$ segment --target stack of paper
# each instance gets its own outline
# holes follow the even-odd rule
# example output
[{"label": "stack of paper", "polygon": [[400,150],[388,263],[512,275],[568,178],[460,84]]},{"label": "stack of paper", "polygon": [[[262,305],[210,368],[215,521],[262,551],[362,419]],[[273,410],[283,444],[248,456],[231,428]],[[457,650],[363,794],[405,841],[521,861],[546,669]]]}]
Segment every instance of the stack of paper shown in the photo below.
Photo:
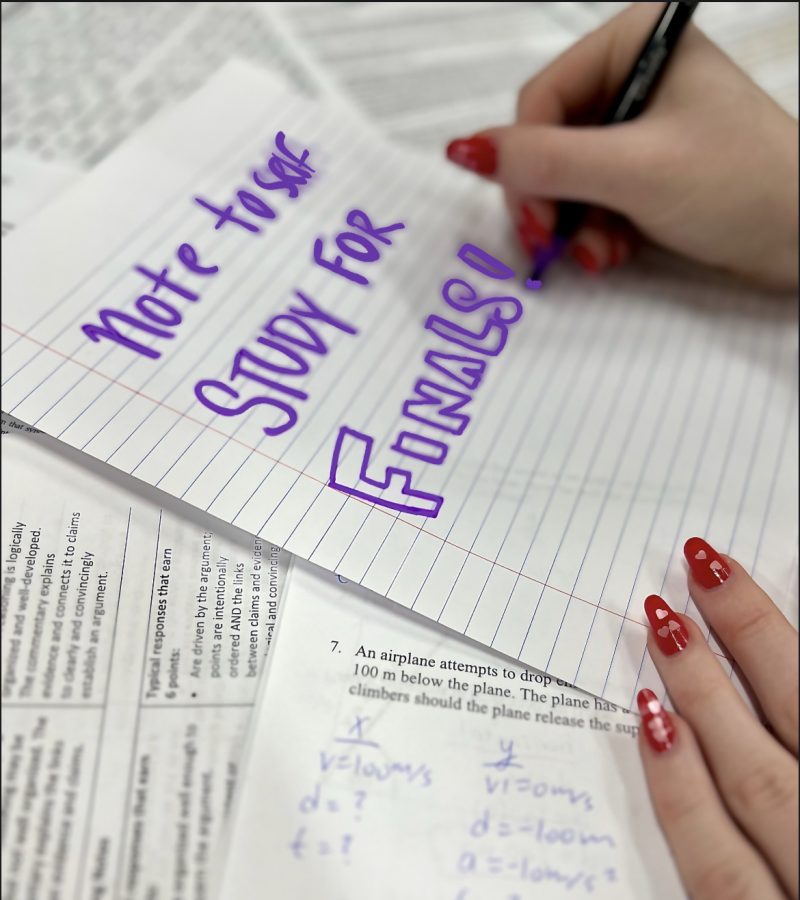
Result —
[{"label": "stack of paper", "polygon": [[[641,599],[653,591],[688,609],[680,549],[687,534],[704,534],[743,562],[796,622],[797,380],[794,311],[704,273],[653,257],[593,284],[564,270],[553,274],[546,291],[532,293],[495,194],[430,154],[396,147],[337,99],[310,100],[281,78],[240,62],[229,64],[191,96],[151,119],[73,187],[3,241],[3,409],[45,435],[8,420],[4,429],[3,704],[12,725],[4,732],[4,856],[8,896],[44,891],[67,896],[258,896],[265,869],[279,896],[487,898],[588,892],[609,897],[674,896],[678,881],[648,803],[637,761],[634,693],[660,684],[646,654]],[[278,546],[312,563],[297,563],[260,694],[242,775],[243,740],[278,611],[284,568]],[[537,51],[546,58],[595,20],[591,4],[558,4],[570,13]],[[309,10],[291,7],[308,72],[336,71],[320,44],[302,32]]]},{"label": "stack of paper", "polygon": [[253,706],[260,669],[275,628],[285,566],[277,548],[219,523],[195,520],[180,504],[130,479],[122,480],[13,421],[3,421],[3,795],[4,801],[3,896],[144,896],[157,885],[172,885],[176,896],[197,896],[201,885],[209,883],[216,865],[214,855],[239,769],[242,744]]}]

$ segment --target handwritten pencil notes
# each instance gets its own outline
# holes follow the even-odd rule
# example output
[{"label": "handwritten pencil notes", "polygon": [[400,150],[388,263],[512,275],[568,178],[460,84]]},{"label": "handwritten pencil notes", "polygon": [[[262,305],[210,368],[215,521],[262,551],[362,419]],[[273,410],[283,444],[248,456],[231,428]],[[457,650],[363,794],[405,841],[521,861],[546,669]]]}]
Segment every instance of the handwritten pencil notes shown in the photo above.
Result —
[{"label": "handwritten pencil notes", "polygon": [[792,616],[797,428],[791,310],[682,274],[623,272],[599,282],[555,271],[543,291],[526,290],[527,261],[516,255],[494,190],[438,161],[385,146],[340,108],[302,100],[258,71],[232,64],[191,98],[142,130],[37,222],[4,241],[3,403],[19,417],[98,458],[499,651],[628,707],[641,680],[659,686],[646,655],[642,597],[659,592],[678,610],[688,605],[680,548],[686,536],[702,534],[752,568]]},{"label": "handwritten pencil notes", "polygon": [[323,895],[350,898],[449,898],[465,900],[583,896],[620,900],[679,896],[678,877],[649,805],[636,745],[637,718],[545,676],[498,660],[496,656],[425,624],[316,568],[297,564],[286,589],[279,634],[253,728],[243,774],[248,787],[235,800],[227,849],[227,868],[218,878],[222,900],[241,896],[267,870],[287,900]]}]

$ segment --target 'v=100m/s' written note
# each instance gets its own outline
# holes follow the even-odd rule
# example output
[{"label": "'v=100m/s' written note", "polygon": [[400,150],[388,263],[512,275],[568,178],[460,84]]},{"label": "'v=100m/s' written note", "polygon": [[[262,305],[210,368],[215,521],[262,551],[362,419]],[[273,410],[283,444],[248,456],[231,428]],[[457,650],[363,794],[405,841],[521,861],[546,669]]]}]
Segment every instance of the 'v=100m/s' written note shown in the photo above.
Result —
[{"label": "'v=100m/s' written note", "polygon": [[519,660],[628,707],[639,683],[659,684],[645,653],[644,595],[663,592],[674,609],[688,607],[680,549],[686,536],[699,533],[746,564],[786,608],[792,606],[797,434],[795,356],[787,307],[675,274],[618,273],[600,285],[559,272],[543,291],[527,292],[510,272],[526,262],[513,256],[498,199],[439,161],[384,146],[341,110],[303,101],[259,71],[233,64],[191,98],[134,137],[41,218],[4,241],[3,402],[8,410],[89,454]]},{"label": "'v=100m/s' written note", "polygon": [[433,629],[318,568],[296,564],[286,590],[274,658],[259,701],[244,772],[248,788],[239,795],[232,814],[225,869],[216,874],[222,900],[243,895],[258,872],[269,871],[287,900],[313,896],[496,900],[572,897],[659,899],[680,895],[679,878],[652,810],[638,758],[636,716],[557,683],[556,679],[501,661],[493,654]]}]

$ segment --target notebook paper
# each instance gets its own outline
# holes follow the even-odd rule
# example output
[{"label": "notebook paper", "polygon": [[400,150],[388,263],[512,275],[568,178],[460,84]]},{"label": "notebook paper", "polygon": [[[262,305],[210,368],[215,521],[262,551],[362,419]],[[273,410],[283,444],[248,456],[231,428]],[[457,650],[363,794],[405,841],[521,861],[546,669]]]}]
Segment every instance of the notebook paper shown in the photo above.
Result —
[{"label": "notebook paper", "polygon": [[3,567],[2,692],[3,897],[204,897],[219,861],[217,849],[239,774],[242,745],[251,717],[258,681],[277,618],[286,562],[275,547],[208,518],[171,499],[38,434],[27,434],[19,422],[3,417]]},{"label": "notebook paper", "polygon": [[[203,897],[219,859],[217,848],[240,770],[242,741],[250,722],[256,687],[277,619],[286,563],[276,549],[59,443],[3,413],[2,531],[4,535],[2,672],[3,762],[1,775],[4,814],[3,895],[138,896],[167,893],[175,897]],[[74,167],[39,160],[21,151],[3,152],[3,236],[20,225],[81,175]]]},{"label": "notebook paper", "polygon": [[641,680],[658,684],[644,652],[643,597],[655,590],[680,610],[688,606],[681,550],[685,537],[699,533],[747,565],[796,620],[796,343],[792,305],[743,293],[731,284],[653,260],[593,282],[561,266],[542,291],[526,291],[523,273],[496,193],[443,163],[388,147],[332,103],[318,107],[248,66],[230,66],[192,98],[152,123],[39,218],[4,241],[3,402],[7,410],[77,448],[524,663],[628,707]]},{"label": "notebook paper", "polygon": [[588,896],[613,900],[658,900],[683,896],[678,875],[651,808],[637,751],[638,718],[535,672],[497,661],[497,656],[414,620],[402,611],[338,581],[325,571],[297,562],[288,580],[278,631],[243,764],[247,787],[235,797],[226,847],[227,867],[216,874],[222,900],[249,896],[267,872],[284,900],[318,897],[353,900],[427,898],[455,900],[513,900]]}]

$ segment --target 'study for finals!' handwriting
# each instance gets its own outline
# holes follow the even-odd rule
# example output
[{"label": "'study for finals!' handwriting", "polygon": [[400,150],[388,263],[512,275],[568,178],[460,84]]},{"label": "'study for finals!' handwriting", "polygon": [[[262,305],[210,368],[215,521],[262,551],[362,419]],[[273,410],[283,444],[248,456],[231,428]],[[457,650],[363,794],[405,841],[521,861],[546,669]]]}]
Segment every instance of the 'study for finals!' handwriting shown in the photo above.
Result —
[{"label": "'study for finals!' handwriting", "polygon": [[[440,315],[429,315],[423,327],[445,342],[450,353],[431,349],[424,354],[425,375],[417,380],[402,407],[402,422],[390,449],[400,455],[439,467],[447,460],[450,440],[464,433],[471,419],[465,409],[485,376],[488,360],[499,355],[507,344],[510,327],[523,317],[522,302],[509,294],[482,296],[465,277],[450,277],[441,286],[441,296],[448,309],[470,315],[472,329]],[[235,351],[226,380],[202,379],[193,388],[198,401],[218,415],[236,417],[258,407],[269,407],[278,418],[261,428],[266,436],[277,436],[294,428],[308,393],[296,385],[310,370],[316,358],[327,355],[331,333],[339,332],[356,337],[357,328],[324,309],[299,288],[287,306],[265,323],[250,343]],[[161,358],[158,342],[173,340],[182,321],[181,302],[196,303],[202,296],[164,266],[159,272],[139,263],[133,267],[150,285],[136,300],[132,312],[111,308],[100,309],[96,322],[82,324],[82,331],[93,342],[109,341],[150,360]],[[381,506],[416,516],[437,517],[445,498],[414,488],[412,471],[399,465],[373,470],[374,437],[344,425],[338,431],[331,459],[329,487]],[[264,168],[251,171],[252,185],[260,191],[237,189],[234,202],[221,206],[199,196],[193,202],[212,217],[215,231],[228,226],[256,236],[279,214],[263,197],[279,191],[294,202],[318,172],[309,162],[309,150],[292,151],[283,132],[278,132]],[[364,210],[351,209],[344,215],[345,227],[328,243],[322,236],[313,240],[312,263],[362,289],[370,288],[369,267],[401,241],[405,223],[376,224]],[[460,264],[496,282],[506,282],[516,274],[511,268],[478,246],[466,243],[456,253]],[[204,280],[217,277],[220,267],[200,258],[192,244],[181,243],[174,254],[183,271]],[[431,427],[440,437],[421,434],[419,425]],[[246,399],[242,395],[245,384],[250,392]],[[155,339],[145,345],[146,334]]]}]

